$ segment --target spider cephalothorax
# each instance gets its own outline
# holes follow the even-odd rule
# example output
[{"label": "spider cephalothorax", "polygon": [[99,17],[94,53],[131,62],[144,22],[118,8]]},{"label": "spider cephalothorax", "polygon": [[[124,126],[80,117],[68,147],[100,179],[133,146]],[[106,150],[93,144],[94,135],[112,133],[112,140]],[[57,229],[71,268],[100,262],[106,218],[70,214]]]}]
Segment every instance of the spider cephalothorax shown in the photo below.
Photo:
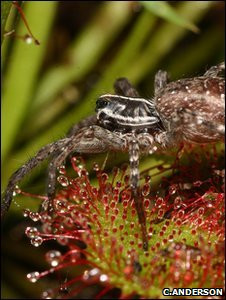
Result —
[{"label": "spider cephalothorax", "polygon": [[6,213],[10,205],[16,185],[23,177],[46,158],[51,157],[49,165],[47,193],[49,211],[54,210],[53,200],[55,195],[57,170],[71,153],[98,153],[111,150],[128,152],[130,163],[130,185],[141,228],[143,240],[143,248],[147,251],[148,245],[145,216],[139,190],[139,158],[142,153],[151,154],[159,148],[177,146],[180,142],[203,143],[216,142],[224,139],[224,79],[219,74],[225,69],[224,62],[207,70],[203,76],[179,80],[168,84],[167,73],[160,70],[155,77],[155,95],[151,100],[140,97],[138,93],[125,78],[118,79],[115,84],[116,95],[105,94],[99,97],[96,104],[96,114],[85,119],[73,126],[65,138],[47,145],[40,149],[36,155],[28,161],[11,176],[1,205],[2,215]]}]

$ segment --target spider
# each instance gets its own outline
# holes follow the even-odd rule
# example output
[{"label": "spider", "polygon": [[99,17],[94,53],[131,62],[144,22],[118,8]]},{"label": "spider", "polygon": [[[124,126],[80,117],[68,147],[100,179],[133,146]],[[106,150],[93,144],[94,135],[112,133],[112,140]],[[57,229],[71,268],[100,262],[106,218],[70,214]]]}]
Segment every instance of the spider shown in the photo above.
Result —
[{"label": "spider", "polygon": [[183,142],[203,144],[224,140],[224,78],[219,75],[226,68],[223,62],[207,70],[202,76],[177,80],[173,82],[168,82],[168,76],[166,71],[158,71],[155,77],[154,88],[154,97],[150,99],[142,98],[126,78],[118,78],[114,85],[116,95],[108,94],[100,96],[96,102],[96,113],[73,126],[66,137],[42,147],[33,158],[29,160],[11,176],[1,205],[2,217],[8,212],[17,183],[28,173],[45,159],[51,157],[48,170],[48,183],[47,187],[48,211],[54,211],[54,199],[56,188],[57,169],[72,152],[81,153],[98,153],[110,151],[121,151],[129,153],[130,169],[130,185],[141,229],[144,250],[148,250],[148,241],[146,227],[146,221],[139,189],[139,158],[141,154],[151,154],[157,150],[176,146]]}]

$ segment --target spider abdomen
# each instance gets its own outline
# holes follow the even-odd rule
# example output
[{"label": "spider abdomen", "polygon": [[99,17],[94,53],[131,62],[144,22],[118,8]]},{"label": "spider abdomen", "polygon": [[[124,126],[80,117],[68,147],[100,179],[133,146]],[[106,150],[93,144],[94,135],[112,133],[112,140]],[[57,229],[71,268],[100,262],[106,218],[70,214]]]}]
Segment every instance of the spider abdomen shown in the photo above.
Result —
[{"label": "spider abdomen", "polygon": [[196,143],[206,143],[218,141],[224,138],[225,110],[225,102],[224,97],[225,90],[224,83],[224,79],[220,77],[197,77],[190,79],[184,79],[169,83],[165,87],[160,90],[156,96],[156,109],[166,129],[169,131],[173,130],[178,133],[178,137],[181,139]]}]

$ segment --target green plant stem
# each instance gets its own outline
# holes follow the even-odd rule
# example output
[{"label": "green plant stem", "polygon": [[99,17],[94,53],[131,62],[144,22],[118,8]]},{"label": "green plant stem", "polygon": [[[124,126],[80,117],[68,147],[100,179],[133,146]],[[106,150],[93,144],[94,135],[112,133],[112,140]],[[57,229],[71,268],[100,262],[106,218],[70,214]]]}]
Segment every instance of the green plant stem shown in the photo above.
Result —
[{"label": "green plant stem", "polygon": [[[19,39],[15,39],[15,43],[12,55],[11,54],[10,62],[5,75],[2,100],[2,162],[6,158],[12,147],[26,113],[29,107],[33,90],[36,84],[37,77],[39,72],[48,38],[48,35],[56,7],[57,2],[27,2],[24,8],[29,24],[35,34],[41,42],[41,46],[28,45]],[[18,30],[18,34],[22,34],[24,31],[24,26],[23,22],[20,22]],[[40,22],[40,17],[42,14],[42,22]],[[25,57],[27,59],[21,59],[21,57]]]},{"label": "green plant stem", "polygon": [[4,37],[4,32],[7,19],[10,12],[10,10],[12,6],[12,1],[1,1],[1,44],[2,44]]}]

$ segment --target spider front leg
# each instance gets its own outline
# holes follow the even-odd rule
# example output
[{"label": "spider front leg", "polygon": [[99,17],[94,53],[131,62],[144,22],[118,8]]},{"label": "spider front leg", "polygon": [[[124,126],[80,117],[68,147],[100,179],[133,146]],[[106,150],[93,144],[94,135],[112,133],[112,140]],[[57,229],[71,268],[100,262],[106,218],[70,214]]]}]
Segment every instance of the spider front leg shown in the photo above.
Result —
[{"label": "spider front leg", "polygon": [[143,243],[143,248],[144,250],[148,250],[148,241],[146,225],[146,219],[145,215],[141,196],[138,185],[139,181],[139,144],[135,135],[132,135],[131,141],[130,139],[128,143],[129,145],[129,149],[130,171],[130,183],[132,195],[132,197],[134,200],[136,209],[138,216],[139,222],[141,226],[142,237]]},{"label": "spider front leg", "polygon": [[48,170],[47,189],[47,193],[48,201],[43,203],[43,206],[44,210],[48,210],[48,212],[52,212],[54,209],[54,203],[53,203],[55,195],[56,189],[57,167],[58,168],[59,168],[70,153],[72,151],[68,150],[68,148],[69,147],[65,146],[63,152],[59,152],[55,154],[49,165]]},{"label": "spider front leg", "polygon": [[44,207],[44,209],[48,209],[49,212],[53,211],[54,209],[53,201],[55,196],[56,188],[57,168],[60,167],[69,155],[75,152],[78,153],[100,153],[105,152],[109,150],[118,151],[125,151],[125,141],[117,135],[101,127],[95,125],[95,126],[86,127],[81,129],[75,136],[71,136],[67,138],[67,142],[62,149],[55,154],[49,165],[48,175],[47,194],[48,198],[47,207]]},{"label": "spider front leg", "polygon": [[78,123],[72,126],[69,130],[66,135],[67,137],[74,136],[79,132],[79,130],[85,127],[92,126],[92,125],[96,125],[97,123],[97,119],[96,114],[94,115],[88,116],[88,117],[83,120],[82,120]]},{"label": "spider front leg", "polygon": [[16,186],[24,177],[27,174],[35,167],[48,157],[56,152],[65,145],[68,141],[67,139],[63,139],[56,142],[47,145],[41,148],[35,156],[29,160],[10,177],[4,196],[1,203],[1,216],[2,218],[6,214],[10,207],[13,196]]}]

